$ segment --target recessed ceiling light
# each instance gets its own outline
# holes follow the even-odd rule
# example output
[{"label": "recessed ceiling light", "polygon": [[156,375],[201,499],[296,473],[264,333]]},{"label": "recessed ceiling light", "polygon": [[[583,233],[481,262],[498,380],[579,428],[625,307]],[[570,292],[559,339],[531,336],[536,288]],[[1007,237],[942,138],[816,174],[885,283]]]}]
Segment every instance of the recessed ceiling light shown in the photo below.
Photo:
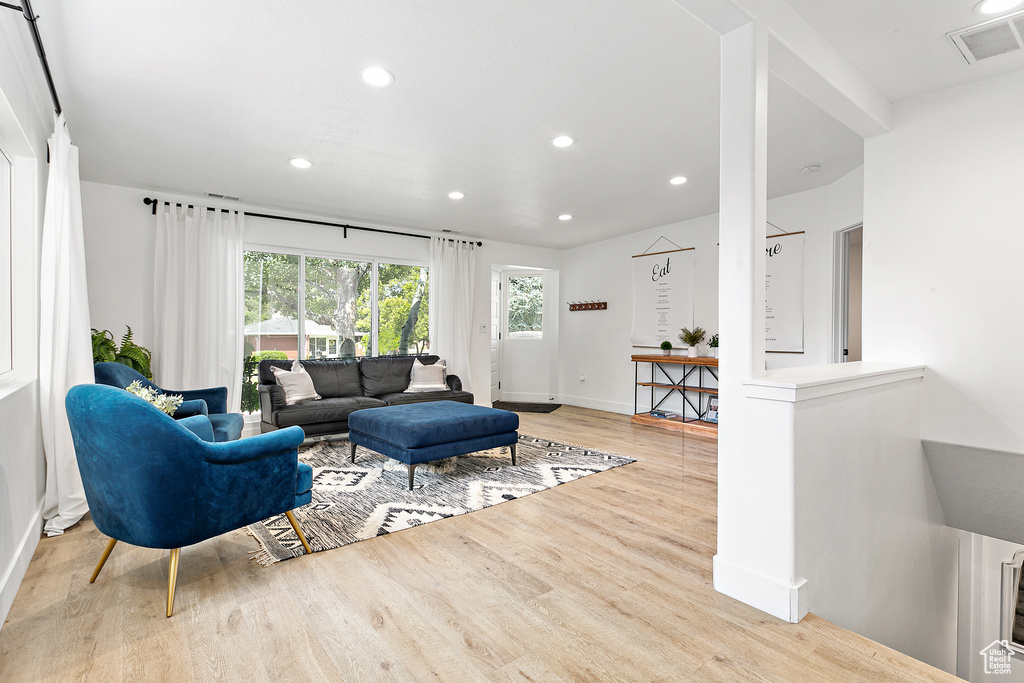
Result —
[{"label": "recessed ceiling light", "polygon": [[395,80],[393,75],[389,72],[381,67],[371,66],[362,70],[361,75],[362,79],[368,84],[375,87],[385,87],[391,85]]},{"label": "recessed ceiling light", "polygon": [[560,135],[551,140],[554,146],[562,148],[570,146],[576,141],[571,136],[565,135]]},{"label": "recessed ceiling light", "polygon": [[811,164],[806,166],[801,169],[801,172],[805,174],[809,174],[817,172],[820,168],[820,166],[815,164]]},{"label": "recessed ceiling light", "polygon": [[457,191],[453,191],[448,194],[449,198],[457,200],[465,197],[465,193]]},{"label": "recessed ceiling light", "polygon": [[682,176],[672,177],[669,182],[673,185],[681,185],[687,182],[687,178]]},{"label": "recessed ceiling light", "polygon": [[309,161],[305,159],[299,158],[294,158],[290,160],[290,164],[294,167],[302,169],[306,169],[310,168],[313,164]]},{"label": "recessed ceiling light", "polygon": [[1013,9],[1024,3],[1024,0],[983,0],[974,7],[974,13],[984,15],[990,15],[1003,13]]},{"label": "recessed ceiling light", "polygon": [[563,214],[558,216],[559,221],[568,221],[572,219],[572,215],[570,214]]}]

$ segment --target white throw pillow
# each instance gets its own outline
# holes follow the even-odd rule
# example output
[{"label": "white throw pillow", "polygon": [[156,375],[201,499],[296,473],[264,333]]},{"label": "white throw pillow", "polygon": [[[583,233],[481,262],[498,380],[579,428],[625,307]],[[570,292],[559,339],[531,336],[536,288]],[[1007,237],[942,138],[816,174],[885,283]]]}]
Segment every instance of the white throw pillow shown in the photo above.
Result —
[{"label": "white throw pillow", "polygon": [[419,392],[442,391],[450,390],[446,382],[446,369],[445,362],[440,360],[432,365],[425,365],[416,358],[412,367],[409,386],[405,391],[410,392]]},{"label": "white throw pillow", "polygon": [[321,397],[316,391],[311,377],[298,360],[293,362],[291,371],[276,367],[271,368],[278,383],[284,391],[287,405],[293,405],[303,401],[320,399]]}]

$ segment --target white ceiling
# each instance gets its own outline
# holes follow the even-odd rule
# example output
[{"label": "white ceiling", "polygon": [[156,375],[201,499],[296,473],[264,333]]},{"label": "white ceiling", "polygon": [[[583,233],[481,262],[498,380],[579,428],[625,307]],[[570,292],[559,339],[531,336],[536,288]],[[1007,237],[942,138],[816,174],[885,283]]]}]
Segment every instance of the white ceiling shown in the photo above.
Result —
[{"label": "white ceiling", "polygon": [[[485,2],[466,0],[361,0],[278,3],[251,0],[135,2],[128,0],[35,0],[39,24],[74,141],[81,149],[82,179],[166,192],[235,195],[250,204],[317,213],[342,219],[430,230],[450,229],[484,238],[553,247],[574,246],[718,211],[718,36],[670,0],[513,0]],[[789,0],[893,99],[947,83],[957,68],[908,58],[955,26],[914,30],[902,5],[914,6],[923,17],[940,2]],[[774,77],[770,84],[769,195],[779,196],[829,183],[863,163],[862,140]],[[394,86],[373,90],[359,80],[359,70],[375,63],[396,74]],[[562,132],[579,140],[572,148],[556,149],[548,141]],[[308,157],[315,167],[301,172],[286,164],[291,157]],[[903,24],[902,39],[887,36],[892,23]],[[888,62],[863,48],[866,42],[890,56]],[[687,175],[686,185],[670,186],[669,177]],[[799,172],[808,163],[822,166],[814,175]],[[446,198],[453,189],[467,193],[460,202]],[[556,220],[564,212],[575,216],[569,223]]]},{"label": "white ceiling", "polygon": [[969,65],[946,34],[952,31],[972,26],[992,18],[972,13],[979,0],[813,0],[787,0],[812,26],[885,94],[893,102],[924,93],[1004,74],[1024,68],[1024,51],[1006,54]]}]

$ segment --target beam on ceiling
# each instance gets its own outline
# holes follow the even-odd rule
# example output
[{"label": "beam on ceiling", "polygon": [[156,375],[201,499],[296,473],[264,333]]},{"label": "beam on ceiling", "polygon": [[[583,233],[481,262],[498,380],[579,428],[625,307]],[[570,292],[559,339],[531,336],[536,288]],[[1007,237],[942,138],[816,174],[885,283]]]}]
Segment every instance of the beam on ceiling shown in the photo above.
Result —
[{"label": "beam on ceiling", "polygon": [[769,70],[826,112],[864,138],[886,133],[891,127],[891,104],[881,91],[813,28],[808,22],[783,0],[674,0],[678,4],[722,36],[755,19],[765,23],[769,33]]}]

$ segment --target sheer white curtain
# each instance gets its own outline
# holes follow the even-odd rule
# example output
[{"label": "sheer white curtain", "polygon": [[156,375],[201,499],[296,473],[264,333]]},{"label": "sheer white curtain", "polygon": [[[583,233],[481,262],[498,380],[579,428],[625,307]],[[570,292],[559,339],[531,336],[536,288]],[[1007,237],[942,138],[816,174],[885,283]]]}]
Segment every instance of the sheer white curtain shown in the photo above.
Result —
[{"label": "sheer white curtain", "polygon": [[458,375],[462,381],[464,390],[472,392],[471,361],[471,350],[475,273],[475,244],[468,242],[451,240],[447,238],[431,237],[430,287],[430,324],[432,328],[432,352],[446,360],[449,373]]},{"label": "sheer white curtain", "polygon": [[221,386],[228,387],[228,412],[239,412],[243,346],[242,321],[243,215],[237,212],[224,212],[197,205],[194,209],[163,204],[158,211],[154,272],[154,313],[153,370],[155,383],[170,389],[196,389]]},{"label": "sheer white curtain", "polygon": [[80,477],[64,403],[67,391],[74,385],[94,382],[82,217],[78,149],[71,144],[64,117],[60,114],[49,142],[50,162],[45,205],[40,269],[39,392],[42,434],[46,465],[46,483],[43,516],[46,521],[44,529],[48,536],[60,535],[89,511]]}]

